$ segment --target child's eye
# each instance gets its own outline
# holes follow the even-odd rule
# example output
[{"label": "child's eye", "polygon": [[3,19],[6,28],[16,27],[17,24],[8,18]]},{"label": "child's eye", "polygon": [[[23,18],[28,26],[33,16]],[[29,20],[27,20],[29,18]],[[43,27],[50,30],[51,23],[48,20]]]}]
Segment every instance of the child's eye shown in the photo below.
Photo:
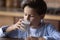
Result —
[{"label": "child's eye", "polygon": [[33,15],[30,17],[35,17]]},{"label": "child's eye", "polygon": [[27,16],[27,14],[23,14],[26,16]]}]

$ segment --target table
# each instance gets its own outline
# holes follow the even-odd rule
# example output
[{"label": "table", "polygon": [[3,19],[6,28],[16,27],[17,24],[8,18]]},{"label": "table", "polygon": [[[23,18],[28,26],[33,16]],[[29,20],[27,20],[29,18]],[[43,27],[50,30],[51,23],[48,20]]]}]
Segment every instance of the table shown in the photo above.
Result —
[{"label": "table", "polygon": [[24,39],[12,38],[0,38],[0,40],[22,40]]},{"label": "table", "polygon": [[[0,40],[25,40],[21,38],[19,38],[21,39],[17,38],[0,38]],[[31,37],[33,38],[31,39],[26,39],[29,40],[46,40],[42,38],[39,39]]]}]

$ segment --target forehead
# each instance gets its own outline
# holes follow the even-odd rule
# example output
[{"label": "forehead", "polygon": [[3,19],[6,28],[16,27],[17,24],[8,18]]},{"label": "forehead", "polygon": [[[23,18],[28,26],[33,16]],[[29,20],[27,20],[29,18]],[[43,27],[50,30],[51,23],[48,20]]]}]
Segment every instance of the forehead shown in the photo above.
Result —
[{"label": "forehead", "polygon": [[36,9],[34,9],[28,6],[27,5],[24,9],[24,13],[26,13],[36,15],[37,14]]}]

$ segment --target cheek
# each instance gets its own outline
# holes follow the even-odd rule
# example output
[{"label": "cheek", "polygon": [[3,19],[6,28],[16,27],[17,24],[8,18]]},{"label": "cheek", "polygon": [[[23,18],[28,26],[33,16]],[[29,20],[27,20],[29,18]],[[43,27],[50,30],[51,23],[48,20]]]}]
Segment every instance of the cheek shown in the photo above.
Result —
[{"label": "cheek", "polygon": [[26,18],[28,17],[24,16],[24,20],[28,19]]},{"label": "cheek", "polygon": [[30,18],[30,21],[36,23],[34,22],[38,22],[42,19],[36,18]]},{"label": "cheek", "polygon": [[30,21],[35,21],[36,18],[32,17],[31,16]]}]

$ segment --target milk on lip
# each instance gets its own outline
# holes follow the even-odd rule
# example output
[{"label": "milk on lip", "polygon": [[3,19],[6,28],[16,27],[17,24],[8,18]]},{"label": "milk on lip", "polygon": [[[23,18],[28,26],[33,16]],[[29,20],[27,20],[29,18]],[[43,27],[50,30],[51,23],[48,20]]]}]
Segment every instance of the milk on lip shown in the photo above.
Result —
[{"label": "milk on lip", "polygon": [[30,21],[24,20],[23,19],[22,24],[26,25],[30,25]]}]

